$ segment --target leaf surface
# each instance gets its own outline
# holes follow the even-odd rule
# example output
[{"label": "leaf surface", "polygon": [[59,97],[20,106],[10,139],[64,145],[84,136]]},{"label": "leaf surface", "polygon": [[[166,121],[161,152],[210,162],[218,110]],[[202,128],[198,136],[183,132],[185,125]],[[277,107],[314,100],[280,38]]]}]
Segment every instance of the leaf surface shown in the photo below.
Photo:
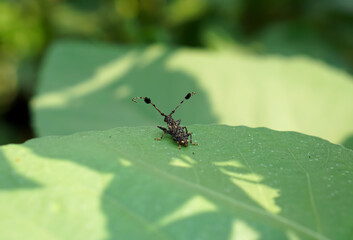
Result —
[{"label": "leaf surface", "polygon": [[194,132],[193,139],[199,145],[185,147],[181,149],[167,136],[160,141],[153,140],[162,133],[156,127],[122,127],[104,131],[83,132],[68,136],[57,136],[38,138],[19,145],[7,145],[0,148],[0,239],[150,239],[266,239],[352,239],[353,211],[351,207],[353,178],[353,152],[341,146],[332,144],[322,139],[293,132],[279,132],[263,128],[234,127],[219,125],[190,125],[189,130]]}]

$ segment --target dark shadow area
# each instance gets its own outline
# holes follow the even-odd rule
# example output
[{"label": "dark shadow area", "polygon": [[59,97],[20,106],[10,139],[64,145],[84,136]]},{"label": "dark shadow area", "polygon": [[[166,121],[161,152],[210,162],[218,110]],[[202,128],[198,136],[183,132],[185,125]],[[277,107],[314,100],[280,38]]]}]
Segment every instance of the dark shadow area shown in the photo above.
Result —
[{"label": "dark shadow area", "polygon": [[223,25],[228,27],[227,32],[237,40],[246,44],[252,43],[254,50],[260,53],[267,54],[280,54],[284,56],[307,56],[318,60],[340,69],[343,69],[351,74],[353,73],[351,25],[352,25],[352,12],[346,9],[350,9],[351,5],[347,3],[326,1],[319,4],[313,1],[295,1],[289,0],[283,1],[273,0],[260,2],[251,0],[235,6],[239,12],[239,20],[233,29],[225,20]]},{"label": "dark shadow area", "polygon": [[10,106],[8,111],[5,112],[3,116],[1,116],[2,120],[0,123],[4,129],[0,132],[5,132],[5,136],[8,135],[7,137],[0,137],[0,145],[11,143],[22,143],[25,141],[34,137],[34,134],[30,125],[31,120],[29,108],[29,102],[27,98],[22,94],[20,92],[16,98]]},{"label": "dark shadow area", "polygon": [[259,32],[253,40],[259,46],[255,50],[259,53],[264,55],[271,54],[276,54],[288,57],[301,57],[305,56],[325,63],[338,69],[343,70],[352,74],[352,67],[347,60],[329,41],[324,41],[325,37],[323,33],[319,31],[317,27],[302,20],[300,21],[290,21],[274,24],[273,24]]},{"label": "dark shadow area", "polygon": [[[259,29],[250,34],[245,34],[242,32],[234,32],[232,28],[215,24],[206,29],[204,35],[206,46],[220,48],[226,51],[232,50],[232,47],[239,51],[246,51],[250,54],[257,54],[261,56],[272,56],[276,55],[291,58],[299,57],[300,58],[306,57],[316,61],[321,62],[353,75],[353,62],[351,56],[351,49],[348,36],[344,36],[348,30],[348,27],[341,23],[341,29],[337,29],[334,23],[325,22],[323,25],[330,25],[327,29],[314,21],[309,23],[307,19],[287,19],[287,20],[275,22],[271,24],[263,26]],[[335,39],[331,37],[335,34],[341,35],[340,43]]]}]

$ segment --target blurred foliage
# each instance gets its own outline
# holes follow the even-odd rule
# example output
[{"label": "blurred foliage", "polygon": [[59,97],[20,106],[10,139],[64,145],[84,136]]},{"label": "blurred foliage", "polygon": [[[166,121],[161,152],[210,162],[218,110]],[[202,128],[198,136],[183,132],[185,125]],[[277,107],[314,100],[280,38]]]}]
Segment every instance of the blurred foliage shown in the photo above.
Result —
[{"label": "blurred foliage", "polygon": [[94,41],[100,41],[127,44],[133,43],[142,44],[161,42],[170,45],[177,45],[223,49],[242,48],[248,51],[261,54],[308,55],[353,73],[353,2],[349,0],[328,1],[300,0],[269,0],[265,1],[251,0],[216,0],[168,0],[108,0],[104,1],[88,0],[69,1],[65,0],[1,0],[0,5],[0,114],[4,115],[9,108],[13,108],[15,98],[19,96],[26,99],[31,98],[37,77],[38,67],[47,45],[57,38],[77,38]]},{"label": "blurred foliage", "polygon": [[0,114],[5,111],[6,111],[9,106],[9,105],[13,100],[16,94],[17,84],[15,76],[15,70],[13,66],[12,65],[5,62],[0,62]]},{"label": "blurred foliage", "polygon": [[182,110],[175,113],[174,119],[182,119],[182,125],[219,123],[232,126],[243,125],[254,127],[263,126],[278,130],[295,131],[320,137],[335,143],[341,143],[353,133],[353,109],[347,107],[347,103],[353,103],[353,77],[341,70],[311,58],[303,56],[293,57],[267,56],[238,52],[216,52],[183,48],[170,48],[156,44],[145,47],[124,47],[107,44],[89,44],[84,41],[71,41],[65,40],[53,44],[43,62],[37,87],[36,95],[31,102],[32,124],[37,136],[58,135],[67,135],[82,131],[110,129],[119,126],[155,126],[162,123],[162,117],[144,104],[133,104],[131,98],[135,96],[149,96],[162,112],[171,110],[190,90],[198,92],[191,102],[182,106]]}]

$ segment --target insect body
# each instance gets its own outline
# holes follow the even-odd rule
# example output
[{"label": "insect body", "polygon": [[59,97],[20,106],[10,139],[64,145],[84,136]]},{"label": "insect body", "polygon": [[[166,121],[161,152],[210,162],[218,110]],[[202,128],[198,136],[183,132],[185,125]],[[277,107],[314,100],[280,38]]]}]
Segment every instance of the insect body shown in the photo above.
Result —
[{"label": "insect body", "polygon": [[161,140],[166,133],[170,134],[173,138],[174,141],[179,144],[179,149],[181,149],[181,146],[188,146],[189,142],[189,136],[190,138],[190,143],[194,145],[197,145],[197,143],[192,143],[192,134],[191,132],[189,133],[186,127],[182,127],[180,126],[181,120],[179,120],[175,121],[172,117],[172,115],[181,104],[195,94],[197,93],[193,92],[192,93],[188,93],[185,97],[173,111],[168,115],[166,115],[159,110],[151,101],[150,98],[144,97],[136,97],[132,99],[132,101],[138,103],[134,100],[137,99],[144,99],[145,104],[152,104],[155,109],[163,116],[164,116],[164,120],[167,124],[167,128],[160,126],[156,126],[159,128],[164,132],[160,138],[156,138],[156,140]]}]

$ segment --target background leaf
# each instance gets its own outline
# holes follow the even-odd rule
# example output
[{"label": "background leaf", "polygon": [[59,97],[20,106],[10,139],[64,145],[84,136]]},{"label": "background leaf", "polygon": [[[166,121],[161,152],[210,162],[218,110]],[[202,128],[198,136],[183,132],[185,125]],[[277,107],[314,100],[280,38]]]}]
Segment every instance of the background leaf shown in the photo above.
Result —
[{"label": "background leaf", "polygon": [[236,239],[240,236],[252,239],[350,239],[353,225],[353,211],[351,207],[353,176],[353,151],[317,138],[293,132],[278,132],[264,128],[233,127],[216,125],[192,125],[188,128],[194,132],[194,139],[199,145],[179,149],[169,137],[157,142],[152,138],[160,136],[161,131],[154,127],[123,127],[105,131],[84,132],[62,137],[58,136],[34,139],[20,145],[8,145],[0,148],[1,181],[0,190],[0,239],[9,239],[177,239]]},{"label": "background leaf", "polygon": [[241,50],[229,53],[204,51],[185,49],[169,49],[159,45],[148,47],[134,48],[72,42],[61,42],[52,47],[44,63],[36,97],[32,103],[34,126],[38,135],[67,134],[88,130],[101,130],[119,126],[157,125],[162,122],[159,114],[153,109],[143,103],[135,104],[131,102],[131,98],[137,96],[148,96],[163,111],[169,113],[189,91],[197,91],[196,95],[176,112],[175,118],[180,118],[185,125],[191,124],[220,123],[230,125],[264,126],[279,130],[292,130],[322,137],[340,144],[353,135],[353,110],[349,105],[353,100],[353,78],[342,70],[336,69],[317,60],[304,56],[254,55]]}]

